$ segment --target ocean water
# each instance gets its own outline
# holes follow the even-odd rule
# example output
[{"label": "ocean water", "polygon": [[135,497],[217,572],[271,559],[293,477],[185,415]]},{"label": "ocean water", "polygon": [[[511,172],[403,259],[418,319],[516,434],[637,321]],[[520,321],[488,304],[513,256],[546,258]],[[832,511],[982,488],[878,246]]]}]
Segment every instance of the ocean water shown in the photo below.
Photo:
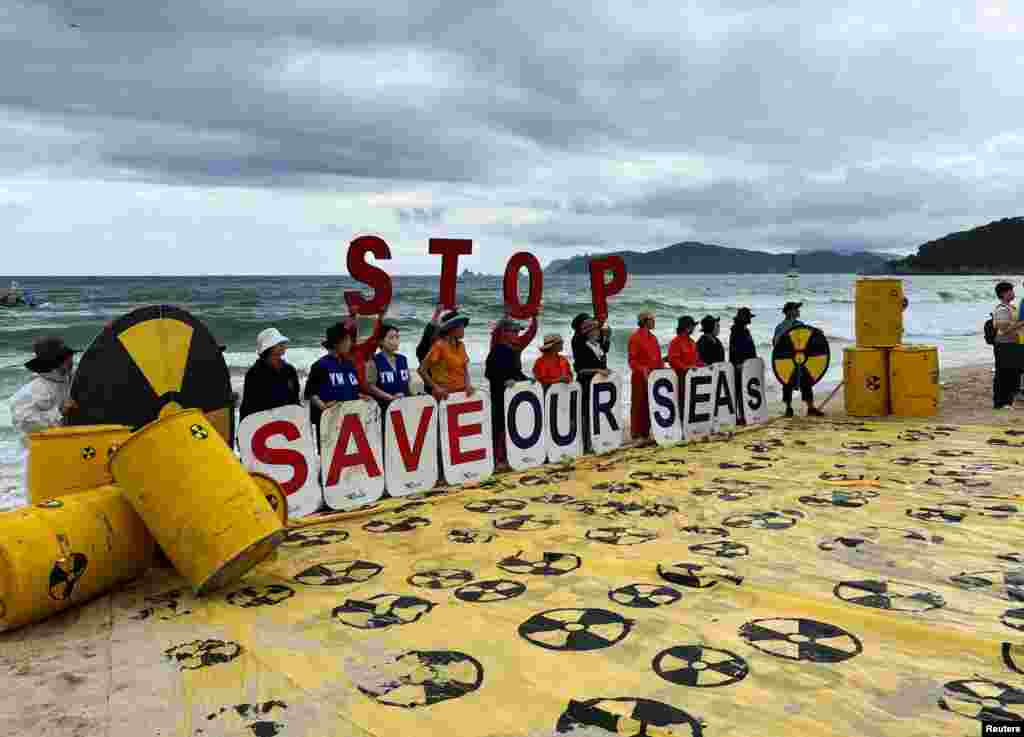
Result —
[{"label": "ocean water", "polygon": [[[226,348],[225,357],[239,393],[245,371],[256,358],[255,339],[260,330],[274,325],[292,340],[287,358],[303,375],[323,351],[319,346],[327,327],[346,313],[342,292],[362,286],[345,277],[117,277],[41,278],[0,276],[0,287],[16,278],[42,305],[33,310],[0,308],[0,510],[23,503],[22,450],[10,421],[9,398],[32,375],[22,366],[31,356],[32,341],[42,333],[59,333],[71,346],[85,350],[107,323],[137,308],[157,304],[179,305],[203,321]],[[625,372],[627,341],[641,309],[653,309],[658,315],[656,334],[665,347],[674,336],[677,317],[688,313],[698,320],[707,313],[722,318],[721,338],[727,344],[730,324],[738,306],[749,306],[756,315],[751,328],[760,354],[769,359],[771,337],[785,300],[803,301],[802,320],[823,330],[830,340],[833,362],[816,392],[821,395],[842,380],[842,349],[854,341],[853,308],[855,274],[837,275],[803,275],[792,285],[783,275],[688,275],[631,277],[625,290],[610,300],[610,323],[614,334],[609,367]],[[991,348],[984,343],[980,330],[995,302],[992,277],[924,276],[903,279],[910,305],[905,315],[905,343],[937,345],[942,369],[991,361]],[[498,276],[474,278],[458,285],[460,306],[473,318],[466,334],[474,381],[482,385],[483,364],[488,350],[490,325],[502,315],[502,281]],[[570,339],[572,317],[581,312],[592,312],[588,277],[546,277],[544,307],[538,339],[524,352],[524,366],[529,374],[543,334],[557,332]],[[402,330],[402,351],[414,357],[415,347],[438,298],[438,276],[394,278],[394,299],[387,317]],[[766,380],[770,394],[779,390],[769,370]],[[366,321],[360,335],[370,328]]]}]

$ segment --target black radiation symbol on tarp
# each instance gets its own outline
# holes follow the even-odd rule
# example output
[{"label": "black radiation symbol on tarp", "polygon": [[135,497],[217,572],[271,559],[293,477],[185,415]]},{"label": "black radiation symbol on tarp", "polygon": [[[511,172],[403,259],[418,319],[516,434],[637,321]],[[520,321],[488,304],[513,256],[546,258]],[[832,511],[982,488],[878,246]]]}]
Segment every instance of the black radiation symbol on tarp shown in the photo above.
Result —
[{"label": "black radiation symbol on tarp", "polygon": [[744,578],[731,570],[722,566],[688,563],[676,563],[674,564],[657,564],[657,571],[660,577],[669,582],[689,588],[711,588],[721,582],[727,582],[739,586]]},{"label": "black radiation symbol on tarp", "polygon": [[[1003,642],[1001,648],[1002,660],[1009,670],[1020,675],[1024,675],[1024,669],[1021,667],[1024,666],[1024,646],[1017,644],[1012,644],[1008,642]],[[1023,666],[1016,665],[1019,661]]]},{"label": "black radiation symbol on tarp", "polygon": [[349,599],[332,610],[331,618],[345,625],[358,629],[373,630],[405,625],[418,621],[436,606],[433,602],[414,596],[387,594],[381,594],[365,600]]},{"label": "black radiation symbol on tarp", "polygon": [[692,474],[685,472],[659,472],[637,471],[630,474],[630,478],[636,481],[648,481],[657,482],[674,481],[689,478]]},{"label": "black radiation symbol on tarp", "polygon": [[729,531],[720,527],[708,527],[697,525],[690,525],[682,528],[683,531],[693,534],[709,536],[726,537],[730,535]]},{"label": "black radiation symbol on tarp", "polygon": [[748,664],[742,657],[728,651],[697,645],[681,645],[666,649],[658,654],[651,663],[656,674],[668,682],[678,685],[701,688],[711,688],[731,685],[743,680],[749,673]]},{"label": "black radiation symbol on tarp", "polygon": [[604,733],[626,737],[647,737],[651,735],[670,735],[680,737],[702,737],[705,724],[684,711],[662,702],[641,698],[598,698],[581,701],[571,700],[556,724],[556,732],[560,734],[575,733],[586,727],[597,727]]},{"label": "black radiation symbol on tarp", "polygon": [[919,508],[906,510],[906,515],[919,520],[927,522],[941,522],[949,524],[956,524],[962,522],[966,515],[965,513],[946,510],[941,508],[929,507],[923,507]]},{"label": "black radiation symbol on tarp", "polygon": [[950,577],[950,581],[960,588],[967,590],[981,590],[991,588],[998,585],[1005,586],[1005,593],[1007,598],[1014,601],[1024,601],[1024,570],[1003,571],[999,570],[982,570],[984,571],[964,572]]},{"label": "black radiation symbol on tarp", "polygon": [[837,495],[822,496],[816,495],[807,495],[799,497],[799,501],[804,504],[811,506],[832,506],[846,508],[859,508],[868,504],[870,500],[867,496],[857,491],[848,491],[844,490]]},{"label": "black radiation symbol on tarp", "polygon": [[633,622],[614,612],[601,609],[566,608],[549,610],[532,616],[521,625],[518,630],[520,636],[532,644],[545,649],[559,651],[590,651],[609,647],[623,640],[632,628]]},{"label": "black radiation symbol on tarp", "polygon": [[734,558],[743,557],[749,555],[749,547],[745,544],[732,541],[722,540],[706,543],[696,544],[689,547],[690,551],[698,554],[726,558]]},{"label": "black radiation symbol on tarp", "polygon": [[743,625],[739,630],[740,637],[757,650],[783,659],[821,663],[839,663],[854,657],[864,651],[861,642],[856,636],[837,626],[813,620],[800,618],[756,619]]},{"label": "black radiation symbol on tarp", "polygon": [[499,568],[507,572],[515,574],[549,576],[560,576],[571,572],[581,567],[581,558],[573,554],[550,552],[543,552],[541,559],[536,559],[524,557],[524,553],[521,549],[513,556],[504,558],[497,564]]},{"label": "black radiation symbol on tarp", "polygon": [[772,511],[752,512],[730,516],[723,521],[724,526],[736,528],[750,528],[770,530],[782,530],[792,528],[799,520],[793,515]]},{"label": "black radiation symbol on tarp", "polygon": [[520,582],[516,581],[496,579],[492,580],[478,581],[466,584],[453,591],[455,598],[468,603],[486,603],[504,601],[515,598],[526,592],[526,586]]},{"label": "black radiation symbol on tarp", "polygon": [[165,404],[173,402],[185,409],[195,408],[207,412],[224,409],[232,405],[232,390],[229,371],[218,343],[203,323],[187,312],[175,306],[158,305],[139,308],[116,320],[98,336],[82,355],[71,388],[71,396],[80,407],[68,420],[75,425],[114,424],[137,428],[156,420]]},{"label": "black radiation symbol on tarp", "polygon": [[280,584],[269,584],[271,585],[245,587],[227,595],[226,600],[228,604],[244,608],[250,608],[279,605],[295,595],[294,589]]},{"label": "black radiation symbol on tarp", "polygon": [[640,528],[622,527],[605,527],[588,530],[586,534],[586,539],[605,544],[621,546],[637,545],[653,541],[658,538],[658,533]]},{"label": "black radiation symbol on tarp", "polygon": [[915,612],[923,612],[945,607],[945,601],[941,595],[912,584],[874,580],[845,581],[836,585],[833,592],[836,597],[849,603],[867,607],[894,611]]},{"label": "black radiation symbol on tarp", "polygon": [[495,539],[495,536],[485,531],[463,528],[458,528],[451,530],[448,534],[448,540],[455,543],[466,544],[489,543]]},{"label": "black radiation symbol on tarp", "polygon": [[346,541],[349,537],[348,531],[337,529],[321,529],[323,530],[295,531],[289,533],[281,544],[282,547],[302,548],[323,546]]},{"label": "black radiation symbol on tarp", "polygon": [[197,440],[208,440],[209,434],[205,427],[199,424],[192,424],[189,429],[193,438]]},{"label": "black radiation symbol on tarp", "polygon": [[[217,711],[207,715],[206,720],[210,722],[232,712],[240,719],[245,721],[244,726],[248,734],[258,737],[275,737],[281,734],[286,727],[286,723],[265,719],[273,710],[285,710],[289,708],[285,702],[278,700],[265,701],[252,704],[238,704],[228,707],[222,707]],[[196,737],[203,734],[204,730],[200,728],[195,730]]]},{"label": "black radiation symbol on tarp", "polygon": [[627,502],[625,503],[618,503],[617,513],[630,516],[654,517],[659,518],[664,517],[672,513],[679,513],[679,508],[672,504],[651,503]]},{"label": "black radiation symbol on tarp", "polygon": [[327,586],[333,586],[364,582],[380,574],[384,567],[379,564],[362,560],[336,560],[313,565],[293,577],[295,581],[306,585]]},{"label": "black radiation symbol on tarp", "polygon": [[1024,631],[1024,609],[1018,608],[1008,610],[1001,615],[1000,620],[1005,626],[1018,631]]},{"label": "black radiation symbol on tarp", "polygon": [[371,687],[357,686],[361,692],[380,704],[410,709],[430,706],[444,701],[462,697],[478,689],[483,682],[484,670],[480,662],[467,654],[455,651],[414,651],[404,652],[392,661],[382,664],[381,678],[371,672],[367,680],[377,682]]},{"label": "black radiation symbol on tarp", "polygon": [[368,532],[381,534],[402,533],[412,531],[432,524],[428,518],[416,516],[397,519],[393,521],[379,520],[373,520],[363,525],[362,529]]},{"label": "black radiation symbol on tarp", "polygon": [[474,576],[470,571],[462,569],[438,569],[415,573],[408,578],[407,582],[414,586],[436,590],[454,588],[473,580]]},{"label": "black radiation symbol on tarp", "polygon": [[88,566],[88,559],[83,553],[74,553],[69,556],[56,560],[49,575],[49,597],[57,601],[64,601],[71,598],[79,582],[86,573]]},{"label": "black radiation symbol on tarp", "polygon": [[528,505],[525,501],[514,499],[494,499],[492,500],[481,500],[467,503],[464,507],[467,511],[490,514],[514,511],[520,511]]},{"label": "black radiation symbol on tarp", "polygon": [[540,496],[531,498],[531,501],[542,503],[553,504],[557,505],[564,504],[575,501],[575,497],[565,494],[547,494]]},{"label": "black radiation symbol on tarp", "polygon": [[602,482],[591,486],[594,491],[603,491],[615,494],[626,494],[635,492],[643,489],[643,485],[636,482]]},{"label": "black radiation symbol on tarp", "polygon": [[1008,684],[977,677],[973,679],[959,680],[948,682],[944,685],[944,693],[938,700],[938,706],[943,710],[982,722],[997,723],[1020,721],[1024,718],[1024,692]]},{"label": "black radiation symbol on tarp", "polygon": [[546,517],[538,515],[527,514],[525,515],[516,515],[504,517],[494,520],[493,524],[495,528],[503,530],[518,531],[534,531],[547,529],[556,526],[559,522],[556,518]]},{"label": "black radiation symbol on tarp", "polygon": [[165,656],[176,664],[180,670],[197,670],[234,661],[242,652],[242,646],[236,642],[209,639],[205,640],[197,640],[172,647],[165,651]]},{"label": "black radiation symbol on tarp", "polygon": [[680,600],[683,596],[678,590],[662,585],[635,583],[620,587],[609,592],[608,597],[614,602],[623,606],[634,608],[655,608],[672,604]]}]

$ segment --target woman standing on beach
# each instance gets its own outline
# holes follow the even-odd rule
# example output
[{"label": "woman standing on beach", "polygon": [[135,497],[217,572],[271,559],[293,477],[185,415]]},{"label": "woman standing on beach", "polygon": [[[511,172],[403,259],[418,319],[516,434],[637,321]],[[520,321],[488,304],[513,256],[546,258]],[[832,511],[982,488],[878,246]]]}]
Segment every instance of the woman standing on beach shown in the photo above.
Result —
[{"label": "woman standing on beach", "polygon": [[664,364],[659,343],[652,331],[656,325],[655,313],[645,309],[638,316],[638,328],[630,338],[628,349],[629,366],[632,372],[631,413],[631,432],[633,439],[646,440],[650,438],[650,427],[649,404],[647,394],[647,380],[651,371],[663,368]]},{"label": "woman standing on beach", "polygon": [[310,420],[315,430],[318,450],[320,447],[320,422],[323,412],[341,402],[370,398],[361,391],[364,383],[357,366],[353,359],[353,349],[357,328],[354,320],[349,319],[331,326],[328,330],[322,346],[330,352],[313,363],[307,380],[303,396],[310,401]]},{"label": "woman standing on beach", "polygon": [[380,351],[374,355],[373,365],[368,365],[368,391],[378,401],[382,410],[392,401],[399,398],[412,395],[410,387],[410,373],[406,356],[398,353],[400,338],[399,329],[393,325],[382,326],[383,338]]},{"label": "woman standing on beach", "polygon": [[240,421],[245,419],[248,415],[284,406],[300,404],[299,395],[299,380],[297,370],[283,359],[290,341],[273,326],[260,332],[257,338],[257,348],[258,358],[245,375],[242,404],[240,410]]},{"label": "woman standing on beach", "polygon": [[[572,341],[574,368],[582,388],[584,449],[586,453],[592,452],[590,433],[590,388],[595,376],[608,377],[609,373],[607,366],[607,355],[610,348],[610,329],[602,323],[584,316],[584,319],[578,322],[579,328]],[[577,324],[579,317],[572,323]]]},{"label": "woman standing on beach", "polygon": [[509,317],[499,321],[493,333],[493,345],[486,361],[485,378],[490,382],[490,392],[492,427],[492,438],[495,455],[496,470],[508,470],[505,432],[504,399],[505,389],[520,381],[524,381],[528,378],[523,372],[521,362],[522,340],[517,337],[522,327]]},{"label": "woman standing on beach", "polygon": [[706,315],[701,321],[702,336],[697,342],[698,353],[705,366],[709,366],[726,361],[725,349],[720,339],[717,337],[720,329],[720,320],[710,315]]},{"label": "woman standing on beach", "polygon": [[469,323],[469,318],[454,310],[441,314],[437,327],[438,337],[422,361],[418,371],[426,386],[431,387],[431,392],[435,399],[442,401],[452,393],[465,391],[468,396],[472,396],[477,390],[472,386],[469,369],[469,361],[464,342],[465,328]]}]

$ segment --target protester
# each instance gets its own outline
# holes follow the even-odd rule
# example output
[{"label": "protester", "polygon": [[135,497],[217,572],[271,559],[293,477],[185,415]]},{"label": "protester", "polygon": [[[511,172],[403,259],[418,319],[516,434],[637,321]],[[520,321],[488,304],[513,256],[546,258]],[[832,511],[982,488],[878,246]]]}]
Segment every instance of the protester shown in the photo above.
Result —
[{"label": "protester", "polygon": [[[788,383],[783,386],[782,393],[783,401],[786,407],[785,417],[793,417],[792,398],[794,389],[799,386],[802,398],[807,406],[807,416],[823,417],[824,413],[815,407],[813,395],[811,377],[802,365],[797,367]],[[785,318],[775,329],[773,339],[773,347],[792,328],[803,324],[800,320],[800,309],[803,303],[787,302],[782,309]]]},{"label": "protester", "polygon": [[562,337],[557,334],[548,334],[544,339],[541,349],[541,355],[536,361],[533,368],[533,373],[536,380],[546,387],[559,383],[571,383],[573,379],[569,361],[565,356],[561,355],[564,345]]},{"label": "protester", "polygon": [[426,386],[431,387],[431,394],[439,401],[444,400],[452,393],[465,391],[470,397],[477,391],[472,385],[469,370],[469,360],[464,343],[465,328],[469,323],[469,318],[454,309],[441,314],[437,321],[437,337],[429,351],[422,360],[418,371]]},{"label": "protester", "polygon": [[650,428],[649,405],[647,394],[647,379],[650,372],[664,367],[660,346],[652,331],[656,325],[656,319],[653,312],[645,310],[638,315],[638,328],[630,338],[628,345],[628,362],[632,372],[631,391],[631,434],[634,439],[650,439]]},{"label": "protester", "polygon": [[320,447],[320,422],[323,412],[338,403],[368,398],[361,390],[362,382],[356,365],[353,361],[352,351],[357,329],[354,320],[349,319],[331,326],[326,333],[326,338],[321,344],[329,353],[312,364],[303,395],[310,401],[310,419],[316,434],[318,450]]},{"label": "protester", "polygon": [[77,403],[70,398],[71,377],[74,366],[74,354],[78,352],[68,347],[60,337],[45,337],[34,342],[35,357],[24,365],[37,376],[20,388],[12,397],[10,401],[13,428],[20,433],[23,447],[27,451],[30,433],[41,432],[64,424],[78,407]]},{"label": "protester", "polygon": [[[737,312],[730,332],[729,351],[729,360],[734,368],[734,384],[736,395],[740,393],[742,385],[742,366],[748,360],[756,357],[756,346],[749,329],[750,324],[754,316],[749,307],[741,307]],[[742,403],[737,402],[737,422],[742,425],[746,424],[742,414]]]},{"label": "protester", "polygon": [[1011,305],[1015,299],[1013,284],[1004,281],[996,285],[995,292],[999,301],[992,314],[993,323],[996,333],[993,347],[994,351],[995,373],[993,379],[993,404],[995,410],[1012,409],[1014,400],[1020,386],[1021,371],[1016,360],[1016,349],[1009,347],[1016,344],[1019,336],[1024,328],[1024,321],[1014,319],[1015,315]]},{"label": "protester", "polygon": [[684,380],[688,369],[705,366],[699,355],[696,342],[691,337],[696,324],[693,317],[687,315],[679,318],[677,325],[677,336],[670,343],[667,361],[671,367],[679,374],[680,382]]},{"label": "protester", "polygon": [[582,388],[584,449],[587,454],[592,452],[590,429],[590,387],[595,376],[608,377],[609,373],[607,366],[608,354],[610,347],[610,329],[601,322],[588,318],[579,323],[577,333],[572,340],[572,345],[575,371]]},{"label": "protester", "polygon": [[290,341],[273,326],[260,332],[257,338],[257,361],[250,367],[245,376],[242,402],[240,410],[240,420],[244,420],[248,415],[289,405],[299,405],[299,378],[296,369],[283,360]]},{"label": "protester", "polygon": [[725,362],[725,349],[718,336],[720,329],[720,319],[707,314],[701,321],[702,336],[697,342],[698,353],[705,366],[710,366],[717,363]]},{"label": "protester", "polygon": [[522,349],[518,347],[517,337],[522,327],[512,319],[506,318],[498,322],[493,334],[493,345],[486,360],[485,378],[489,381],[492,425],[492,436],[496,465],[496,470],[508,470],[505,430],[504,401],[505,389],[520,381],[528,380],[522,370],[521,359]]},{"label": "protester", "polygon": [[410,373],[406,356],[397,353],[400,343],[400,332],[397,326],[386,323],[382,328],[383,337],[380,349],[373,357],[373,363],[367,365],[367,383],[368,393],[375,398],[383,409],[392,401],[399,398],[413,395],[410,386]]}]

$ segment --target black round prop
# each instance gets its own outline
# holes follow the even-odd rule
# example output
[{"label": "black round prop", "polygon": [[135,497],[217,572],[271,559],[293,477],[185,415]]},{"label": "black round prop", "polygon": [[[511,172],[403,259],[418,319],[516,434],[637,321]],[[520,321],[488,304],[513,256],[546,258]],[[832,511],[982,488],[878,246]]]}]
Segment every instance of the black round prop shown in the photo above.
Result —
[{"label": "black round prop", "polygon": [[798,325],[791,328],[776,341],[772,354],[772,366],[776,377],[780,384],[785,385],[796,382],[798,372],[804,372],[808,377],[812,386],[818,383],[825,375],[830,363],[830,350],[828,341],[823,332],[816,328],[804,325]]},{"label": "black round prop", "polygon": [[520,636],[532,644],[545,649],[560,651],[587,651],[607,648],[623,640],[632,628],[633,622],[614,612],[601,609],[587,609],[567,608],[546,611],[533,616],[520,625],[518,631]]}]

